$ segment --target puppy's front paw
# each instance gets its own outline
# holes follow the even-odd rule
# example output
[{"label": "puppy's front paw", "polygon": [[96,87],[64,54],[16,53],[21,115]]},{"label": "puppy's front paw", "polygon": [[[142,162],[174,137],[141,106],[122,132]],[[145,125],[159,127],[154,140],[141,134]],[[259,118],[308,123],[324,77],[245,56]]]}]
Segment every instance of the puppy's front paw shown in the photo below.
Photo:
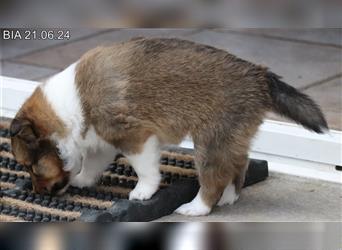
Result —
[{"label": "puppy's front paw", "polygon": [[89,176],[84,176],[81,174],[79,174],[75,176],[70,183],[72,186],[81,188],[86,187],[88,187],[94,185],[95,181],[95,180],[88,177]]},{"label": "puppy's front paw", "polygon": [[129,200],[146,200],[150,199],[153,195],[158,189],[158,185],[151,185],[146,183],[142,183],[138,182],[138,183],[134,189],[130,192],[129,196]]}]

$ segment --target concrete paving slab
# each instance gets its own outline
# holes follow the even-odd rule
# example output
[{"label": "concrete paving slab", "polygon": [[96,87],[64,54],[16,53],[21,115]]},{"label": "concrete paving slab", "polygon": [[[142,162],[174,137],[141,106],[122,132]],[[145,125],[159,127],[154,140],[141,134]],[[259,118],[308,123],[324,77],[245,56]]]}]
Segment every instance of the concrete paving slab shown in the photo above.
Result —
[{"label": "concrete paving slab", "polygon": [[0,64],[0,75],[17,78],[29,80],[39,80],[46,77],[54,74],[58,72],[58,70],[47,68],[34,66],[25,64],[13,63],[5,61]]},{"label": "concrete paving slab", "polygon": [[75,61],[85,52],[97,46],[103,45],[107,45],[114,42],[119,42],[127,40],[133,37],[139,36],[152,37],[150,36],[165,37],[181,37],[188,33],[194,31],[188,30],[181,30],[176,29],[172,30],[158,29],[123,29],[119,30],[112,30],[112,32],[107,33],[72,43],[31,54],[17,59],[17,62],[40,65],[44,67],[47,67],[63,69],[68,65]]},{"label": "concrete paving slab", "polygon": [[229,33],[213,31],[205,31],[187,36],[188,39],[214,46],[224,49],[242,58],[255,63],[267,66],[274,72],[284,77],[286,82],[298,88],[304,87],[310,84],[335,75],[341,72],[342,49],[319,46],[307,44],[295,43],[287,41],[278,40],[257,36],[252,36],[244,34]]},{"label": "concrete paving slab", "polygon": [[243,29],[238,32],[256,35],[266,36],[270,38],[281,39],[286,39],[294,41],[310,43],[315,43],[319,45],[338,47],[342,48],[342,29],[334,28],[324,28],[320,29],[316,28],[314,29],[288,29],[290,30],[282,29]]},{"label": "concrete paving slab", "polygon": [[333,129],[342,130],[342,78],[339,78],[332,81],[327,82],[314,87],[308,88],[305,92],[313,98],[321,107],[325,115],[328,122],[330,128]]},{"label": "concrete paving slab", "polygon": [[0,59],[9,59],[35,51],[54,46],[67,43],[96,34],[104,30],[84,28],[82,29],[73,29],[69,31],[71,31],[70,40],[0,40]]},{"label": "concrete paving slab", "polygon": [[240,199],[235,204],[230,206],[216,207],[210,215],[198,217],[188,217],[176,214],[169,215],[158,220],[166,222],[177,221],[238,221],[244,222],[253,221],[274,222],[278,221],[285,222],[292,222],[325,221],[342,221],[342,186],[338,184],[286,175],[271,172],[267,180],[243,189]]}]

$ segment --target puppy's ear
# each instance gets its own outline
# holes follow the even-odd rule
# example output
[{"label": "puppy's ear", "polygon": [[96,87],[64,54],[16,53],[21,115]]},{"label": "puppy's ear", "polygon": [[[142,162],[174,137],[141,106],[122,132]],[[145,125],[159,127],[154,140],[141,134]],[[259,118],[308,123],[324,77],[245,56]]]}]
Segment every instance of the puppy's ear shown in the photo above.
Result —
[{"label": "puppy's ear", "polygon": [[27,145],[29,149],[33,149],[37,147],[38,145],[38,139],[34,131],[33,126],[33,125],[29,120],[25,119],[14,119],[11,124],[10,127],[10,136],[20,138]]}]

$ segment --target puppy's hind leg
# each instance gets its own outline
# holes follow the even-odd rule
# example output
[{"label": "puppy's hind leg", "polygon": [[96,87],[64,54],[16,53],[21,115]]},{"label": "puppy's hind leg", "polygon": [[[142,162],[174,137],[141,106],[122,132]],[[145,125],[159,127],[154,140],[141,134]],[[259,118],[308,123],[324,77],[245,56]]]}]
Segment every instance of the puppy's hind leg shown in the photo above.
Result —
[{"label": "puppy's hind leg", "polygon": [[236,163],[237,167],[236,168],[237,173],[234,180],[226,186],[226,187],[218,203],[217,204],[218,206],[231,205],[235,203],[238,199],[242,188],[244,183],[246,171],[248,166],[248,163],[247,156],[241,156],[239,162]]},{"label": "puppy's hind leg", "polygon": [[148,138],[145,142],[141,152],[137,154],[126,154],[124,153],[130,163],[134,169],[138,176],[138,182],[134,189],[130,192],[129,197],[130,200],[146,200],[151,198],[153,194],[157,191],[161,180],[161,175],[159,171],[160,147],[159,142],[157,136],[153,135]]},{"label": "puppy's hind leg", "polygon": [[[191,203],[184,204],[174,212],[186,215],[197,216],[205,215],[209,214],[214,205],[219,201],[223,194],[222,203],[226,203],[228,202],[233,203],[237,198],[236,191],[239,188],[235,188],[234,180],[237,172],[237,168],[239,168],[241,163],[239,163],[235,156],[227,149],[230,148],[223,143],[220,145],[210,144],[210,149],[209,147],[203,152],[195,152],[195,163],[198,169],[199,173],[200,191]],[[224,192],[227,186],[229,187],[224,195]]]}]

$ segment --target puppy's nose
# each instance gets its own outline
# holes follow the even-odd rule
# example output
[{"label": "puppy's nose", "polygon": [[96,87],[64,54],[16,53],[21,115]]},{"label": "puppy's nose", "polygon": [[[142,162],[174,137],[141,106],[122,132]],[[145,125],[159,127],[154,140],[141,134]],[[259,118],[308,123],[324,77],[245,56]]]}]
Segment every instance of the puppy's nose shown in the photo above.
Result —
[{"label": "puppy's nose", "polygon": [[48,194],[49,192],[50,191],[46,188],[48,187],[39,187],[33,186],[33,190],[35,193],[44,194]]}]

